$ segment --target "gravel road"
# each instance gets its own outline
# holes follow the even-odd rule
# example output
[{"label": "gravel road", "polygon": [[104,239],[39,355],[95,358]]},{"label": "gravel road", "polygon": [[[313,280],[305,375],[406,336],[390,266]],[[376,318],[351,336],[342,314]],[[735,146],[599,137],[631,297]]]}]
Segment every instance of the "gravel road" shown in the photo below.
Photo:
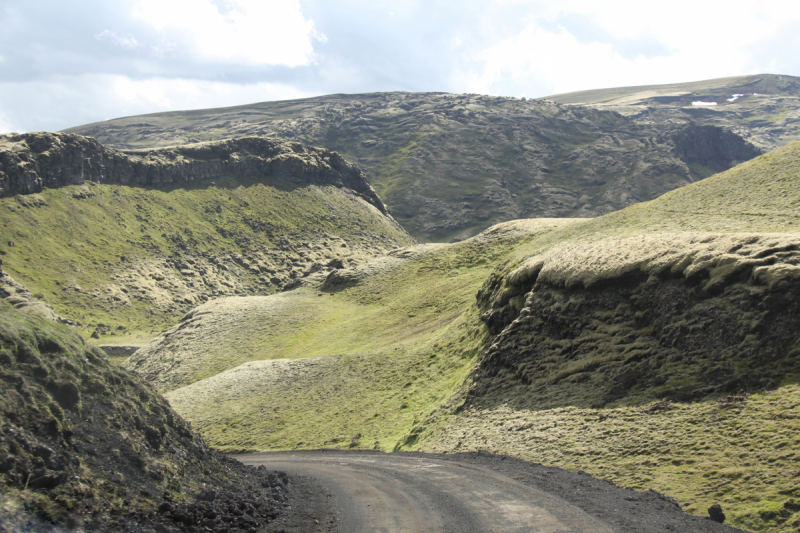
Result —
[{"label": "gravel road", "polygon": [[546,467],[512,458],[487,454],[429,454],[323,450],[239,455],[235,457],[246,464],[263,465],[270,469],[286,471],[290,477],[290,507],[283,521],[272,525],[274,531],[297,532],[315,531],[348,533],[369,532],[413,533],[420,532],[583,532],[590,533],[675,531],[680,532],[725,532],[742,531],[684,513],[675,501],[651,491],[645,493],[626,490],[584,474]]}]

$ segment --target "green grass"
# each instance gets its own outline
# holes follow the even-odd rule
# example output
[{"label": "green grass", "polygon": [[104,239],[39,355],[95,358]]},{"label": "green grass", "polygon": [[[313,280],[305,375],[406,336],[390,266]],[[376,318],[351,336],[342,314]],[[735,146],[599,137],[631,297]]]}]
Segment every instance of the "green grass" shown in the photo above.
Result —
[{"label": "green grass", "polygon": [[[97,184],[43,191],[39,196],[47,205],[34,208],[28,197],[0,199],[0,223],[4,237],[0,245],[4,270],[55,308],[57,312],[81,323],[79,330],[87,335],[104,323],[108,332],[134,340],[151,339],[154,333],[176,322],[186,310],[221,291],[271,294],[277,288],[231,259],[236,255],[291,258],[308,267],[313,257],[366,255],[412,242],[408,236],[365,202],[335,186],[291,188],[224,178],[211,185],[160,190]],[[188,274],[173,263],[187,258],[204,265],[210,277]],[[277,262],[274,269],[287,273],[293,266]],[[281,239],[287,237],[294,243],[289,249],[281,249]],[[182,294],[186,301],[174,301],[175,294]],[[76,198],[84,190],[90,198]]]},{"label": "green grass", "polygon": [[174,407],[194,424],[214,446],[227,451],[351,446],[353,435],[362,434],[356,445],[391,450],[406,439],[411,428],[425,419],[467,377],[488,335],[473,306],[474,295],[496,262],[509,254],[530,231],[548,232],[571,221],[550,221],[542,223],[528,222],[512,232],[452,245],[426,245],[406,259],[389,257],[365,266],[363,280],[332,293],[306,288],[264,298],[230,299],[208,304],[124,363],[164,390]]},{"label": "green grass", "polygon": [[667,193],[652,201],[638,204],[598,218],[581,220],[538,238],[529,239],[517,252],[506,268],[510,270],[530,257],[568,246],[607,240],[618,240],[641,235],[684,232],[726,233],[763,232],[772,233],[800,231],[800,214],[795,207],[800,204],[800,140],[719,174]]}]

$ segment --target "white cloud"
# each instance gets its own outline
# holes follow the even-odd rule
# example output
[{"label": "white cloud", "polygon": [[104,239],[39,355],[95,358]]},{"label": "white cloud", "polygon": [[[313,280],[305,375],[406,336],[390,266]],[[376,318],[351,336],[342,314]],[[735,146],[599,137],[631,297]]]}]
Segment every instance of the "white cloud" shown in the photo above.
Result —
[{"label": "white cloud", "polygon": [[155,29],[174,38],[176,34],[184,35],[195,54],[206,60],[233,62],[249,65],[281,65],[293,67],[312,63],[314,41],[325,41],[325,36],[315,30],[314,21],[305,19],[298,0],[226,0],[225,5],[228,9],[221,12],[217,4],[211,0],[139,0],[133,11],[133,17],[145,22]]},{"label": "white cloud", "polygon": [[300,98],[310,95],[287,85],[271,83],[237,84],[196,80],[159,78],[144,80],[134,80],[121,76],[112,76],[104,80],[110,93],[110,100],[126,110],[124,115],[147,112],[151,112],[231,106],[254,102]]},{"label": "white cloud", "polygon": [[6,127],[53,130],[110,117],[172,109],[225,106],[308,95],[402,90],[468,92],[535,97],[593,88],[677,82],[764,72],[800,75],[800,60],[795,52],[800,45],[800,1],[674,0],[667,9],[653,0],[559,0],[466,0],[462,3],[384,0],[149,0],[64,2],[60,0],[0,0],[0,20],[8,21],[0,35],[0,108]]},{"label": "white cloud", "polygon": [[[288,85],[276,83],[239,84],[185,79],[156,78],[144,80],[134,80],[124,76],[95,74],[78,76],[59,76],[47,80],[22,83],[0,83],[0,131],[56,131],[79,125],[118,117],[165,111],[231,106],[256,102],[300,98],[312,95]],[[29,106],[27,102],[36,102],[36,106]]]},{"label": "white cloud", "polygon": [[[542,95],[596,88],[689,81],[760,72],[765,67],[750,50],[752,43],[768,35],[778,21],[760,20],[753,9],[753,17],[719,13],[710,5],[677,0],[678,5],[653,16],[645,9],[632,9],[634,3],[623,1],[604,3],[602,9],[597,9],[596,3],[579,0],[566,0],[543,5],[528,17],[522,30],[497,41],[474,54],[477,61],[453,76],[453,85],[462,86],[465,91],[495,94],[518,94],[527,87]],[[575,13],[591,16],[593,35],[588,39],[575,28],[571,31],[559,23],[560,17]],[[664,51],[649,55],[623,53],[618,44],[624,40],[646,39]]]},{"label": "white cloud", "polygon": [[133,49],[142,45],[131,35],[125,36],[120,35],[113,31],[107,29],[93,36],[98,40],[111,42],[113,44],[126,49]]}]

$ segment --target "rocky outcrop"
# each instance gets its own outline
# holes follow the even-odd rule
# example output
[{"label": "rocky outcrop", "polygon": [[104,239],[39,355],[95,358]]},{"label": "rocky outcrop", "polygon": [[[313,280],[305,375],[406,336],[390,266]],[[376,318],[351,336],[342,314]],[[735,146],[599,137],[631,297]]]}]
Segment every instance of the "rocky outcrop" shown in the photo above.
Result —
[{"label": "rocky outcrop", "polygon": [[696,163],[708,168],[715,172],[722,172],[732,167],[761,155],[763,151],[736,134],[728,130],[713,126],[700,126],[690,123],[667,139],[673,146],[673,153],[680,159],[688,164]]},{"label": "rocky outcrop", "polygon": [[246,138],[196,144],[156,150],[122,152],[104,147],[94,139],[71,134],[41,133],[0,135],[0,197],[37,193],[43,189],[83,184],[88,181],[100,183],[159,188],[175,187],[198,182],[207,182],[226,176],[274,183],[330,185],[352,189],[386,215],[386,208],[357,166],[346,161],[338,154],[324,149],[303,146],[298,143],[284,142],[261,138]]}]

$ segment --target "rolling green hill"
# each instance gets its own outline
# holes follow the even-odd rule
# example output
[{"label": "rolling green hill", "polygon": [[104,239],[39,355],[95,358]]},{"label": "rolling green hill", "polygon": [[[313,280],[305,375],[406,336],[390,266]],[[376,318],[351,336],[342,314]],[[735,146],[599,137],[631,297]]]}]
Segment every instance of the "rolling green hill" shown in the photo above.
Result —
[{"label": "rolling green hill", "polygon": [[640,124],[647,124],[675,121],[718,126],[730,129],[760,147],[770,150],[800,139],[800,78],[783,75],[761,74],[692,82],[661,85],[599,89],[548,96],[546,100],[567,104],[584,106],[588,105],[600,109],[616,111]]},{"label": "rolling green hill", "polygon": [[555,217],[593,217],[657,197],[663,193],[724,170],[762,153],[735,135],[715,127],[699,128],[690,124],[654,123],[640,125],[613,112],[550,102],[466,94],[422,93],[374,93],[351,95],[333,95],[299,100],[260,103],[229,108],[162,113],[124,118],[72,128],[66,131],[96,138],[108,146],[123,149],[162,147],[255,135],[289,139],[335,150],[364,169],[376,191],[391,209],[394,217],[419,241],[446,242],[467,238],[498,222],[522,218]]},{"label": "rolling green hill", "polygon": [[800,350],[800,218],[796,212],[800,175],[800,143],[794,143],[728,171],[647,202],[599,218],[518,221],[502,224],[460,244],[411,246],[354,269],[334,271],[321,283],[276,296],[219,300],[197,308],[125,363],[156,383],[179,413],[193,422],[213,445],[227,451],[331,447],[356,447],[442,451],[488,450],[589,472],[630,487],[655,489],[678,498],[690,512],[702,512],[713,503],[721,503],[734,525],[761,531],[791,531],[798,526],[796,468],[800,452],[800,394],[797,387]]},{"label": "rolling green hill", "polygon": [[416,424],[453,391],[471,369],[487,334],[472,306],[475,292],[497,263],[529,235],[548,234],[573,221],[557,220],[507,222],[484,234],[455,245],[423,245],[400,249],[359,267],[331,273],[325,283],[266,297],[230,298],[215,300],[193,310],[176,326],[159,336],[124,363],[163,391],[180,412],[187,413],[212,445],[228,451],[262,449],[315,448],[338,444],[392,450]]},{"label": "rolling green hill", "polygon": [[[81,332],[109,344],[142,344],[176,321],[189,309],[212,298],[231,295],[271,294],[308,281],[338,267],[355,264],[414,241],[391,217],[358,170],[332,152],[261,140],[244,140],[196,145],[183,150],[125,153],[110,150],[93,141],[72,135],[30,134],[0,137],[4,197],[0,197],[0,257],[7,274],[76,325]],[[20,189],[32,194],[12,194]],[[0,289],[5,297],[11,290]]]}]

